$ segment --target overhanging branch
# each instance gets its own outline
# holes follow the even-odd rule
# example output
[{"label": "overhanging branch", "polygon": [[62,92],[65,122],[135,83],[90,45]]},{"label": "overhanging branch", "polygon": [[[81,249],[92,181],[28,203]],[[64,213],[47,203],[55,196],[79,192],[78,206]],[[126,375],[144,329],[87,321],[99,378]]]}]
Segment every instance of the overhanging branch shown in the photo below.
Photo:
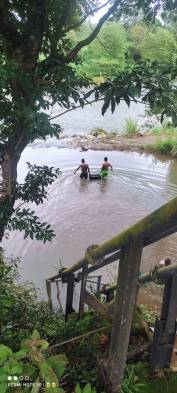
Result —
[{"label": "overhanging branch", "polygon": [[71,30],[75,29],[81,26],[85,21],[88,17],[94,14],[102,9],[107,6],[110,2],[110,0],[107,0],[106,3],[105,3],[98,7],[90,10],[81,20],[74,24],[70,26],[65,30],[64,29],[64,33],[66,33]]},{"label": "overhanging branch", "polygon": [[100,19],[98,23],[95,28],[88,37],[81,41],[68,53],[67,57],[69,61],[73,60],[79,51],[84,47],[91,43],[96,37],[101,29],[101,28],[106,21],[110,16],[116,9],[120,2],[120,0],[115,0],[113,5],[109,9]]}]

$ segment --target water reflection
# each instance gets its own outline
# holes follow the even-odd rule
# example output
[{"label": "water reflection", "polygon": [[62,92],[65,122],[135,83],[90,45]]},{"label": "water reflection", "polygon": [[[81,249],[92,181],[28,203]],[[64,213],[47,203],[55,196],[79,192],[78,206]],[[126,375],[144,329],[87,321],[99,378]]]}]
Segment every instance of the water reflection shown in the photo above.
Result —
[{"label": "water reflection", "polygon": [[88,189],[89,181],[89,180],[84,179],[80,179],[79,188],[78,186],[78,191],[81,193],[86,193]]},{"label": "water reflection", "polygon": [[100,188],[100,192],[102,192],[102,193],[107,191],[109,186],[109,178],[104,178],[100,180],[99,183]]}]

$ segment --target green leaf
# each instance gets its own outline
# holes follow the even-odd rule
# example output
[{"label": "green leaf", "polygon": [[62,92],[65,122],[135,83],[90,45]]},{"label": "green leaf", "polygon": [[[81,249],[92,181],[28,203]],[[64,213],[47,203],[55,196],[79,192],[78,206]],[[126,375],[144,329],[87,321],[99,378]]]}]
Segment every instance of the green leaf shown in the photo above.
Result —
[{"label": "green leaf", "polygon": [[40,335],[38,331],[35,329],[34,329],[32,334],[31,337],[34,341],[35,340],[40,339]]},{"label": "green leaf", "polygon": [[27,349],[23,348],[22,349],[14,354],[14,358],[18,360],[20,360],[26,357],[26,355],[28,351]]},{"label": "green leaf", "polygon": [[12,350],[8,347],[2,344],[0,344],[0,365],[1,365],[5,362],[10,358],[11,355],[12,357]]},{"label": "green leaf", "polygon": [[39,378],[37,378],[36,381],[35,381],[31,391],[31,393],[38,393],[40,388],[38,385],[39,381]]},{"label": "green leaf", "polygon": [[84,387],[83,392],[84,393],[92,393],[92,391],[91,384],[88,384]]},{"label": "green leaf", "polygon": [[75,393],[82,393],[81,389],[79,385],[80,384],[77,384],[75,389]]},{"label": "green leaf", "polygon": [[7,389],[8,389],[7,382],[3,382],[1,383],[0,381],[0,392],[2,393],[6,393]]},{"label": "green leaf", "polygon": [[15,362],[11,363],[11,374],[13,375],[18,374],[18,375],[22,373],[22,365],[14,361]]},{"label": "green leaf", "polygon": [[59,378],[59,381],[64,372],[66,366],[68,362],[68,361],[65,355],[61,354],[55,356],[51,356],[47,361],[49,364],[55,372],[57,376],[58,380]]}]

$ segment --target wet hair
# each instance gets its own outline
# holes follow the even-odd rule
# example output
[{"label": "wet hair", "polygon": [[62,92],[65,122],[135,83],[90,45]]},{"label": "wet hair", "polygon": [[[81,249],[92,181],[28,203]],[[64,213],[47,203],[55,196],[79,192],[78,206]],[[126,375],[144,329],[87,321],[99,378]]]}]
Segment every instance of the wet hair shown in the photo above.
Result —
[{"label": "wet hair", "polygon": [[84,163],[85,161],[85,159],[81,159],[81,162]]},{"label": "wet hair", "polygon": [[107,163],[108,159],[107,157],[106,157],[104,157],[104,161],[106,161]]}]

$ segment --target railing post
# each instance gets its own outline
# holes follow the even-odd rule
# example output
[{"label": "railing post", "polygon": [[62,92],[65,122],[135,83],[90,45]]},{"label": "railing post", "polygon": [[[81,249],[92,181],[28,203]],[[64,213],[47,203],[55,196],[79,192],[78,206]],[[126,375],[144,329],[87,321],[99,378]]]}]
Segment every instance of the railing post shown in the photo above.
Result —
[{"label": "railing post", "polygon": [[52,310],[52,303],[51,288],[51,282],[48,280],[46,280],[46,287],[48,299],[48,304],[50,309]]},{"label": "railing post", "polygon": [[73,311],[73,303],[74,287],[74,274],[70,273],[68,273],[67,286],[66,304],[65,317],[65,322],[67,319],[68,315],[72,313]]},{"label": "railing post", "polygon": [[161,314],[161,318],[156,320],[156,322],[151,353],[150,363],[152,371],[161,368],[169,367],[170,365],[176,334],[176,329],[177,325],[176,321],[177,315],[177,276],[175,275],[168,280],[165,284]]},{"label": "railing post", "polygon": [[108,291],[106,294],[106,303],[108,303],[112,300],[114,299],[114,290],[110,290],[112,291]]},{"label": "railing post", "polygon": [[84,298],[86,289],[87,279],[88,266],[89,265],[85,264],[82,269],[82,277],[81,281],[80,298],[79,311],[79,315],[80,317],[82,313],[83,315],[84,309]]},{"label": "railing post", "polygon": [[96,296],[99,300],[101,293],[101,280],[102,276],[100,275],[99,274],[97,282]]},{"label": "railing post", "polygon": [[109,375],[109,381],[111,385],[111,393],[118,393],[121,387],[122,379],[123,379],[126,362],[129,340],[131,329],[133,315],[136,299],[138,279],[142,252],[142,245],[137,242],[132,242],[125,247],[121,252],[121,256],[119,266],[117,285],[114,309],[113,325],[111,339],[108,369]]}]

